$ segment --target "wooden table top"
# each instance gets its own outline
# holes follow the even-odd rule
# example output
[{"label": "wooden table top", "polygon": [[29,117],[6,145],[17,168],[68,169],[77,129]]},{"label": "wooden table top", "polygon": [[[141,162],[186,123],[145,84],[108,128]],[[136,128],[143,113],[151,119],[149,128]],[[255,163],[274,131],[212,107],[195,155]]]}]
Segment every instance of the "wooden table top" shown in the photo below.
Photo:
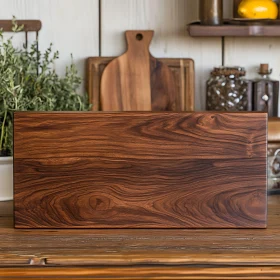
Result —
[{"label": "wooden table top", "polygon": [[68,268],[69,275],[79,275],[80,279],[92,276],[108,279],[112,276],[116,279],[125,279],[132,274],[137,275],[132,279],[162,279],[163,275],[167,279],[221,279],[230,273],[241,278],[233,279],[280,279],[280,197],[272,195],[269,199],[268,229],[264,230],[17,230],[13,228],[12,202],[0,202],[0,278],[4,280],[7,275],[16,277],[23,268],[33,268],[24,272],[27,280],[30,275],[42,276],[42,266],[50,278],[61,274],[63,269]]}]

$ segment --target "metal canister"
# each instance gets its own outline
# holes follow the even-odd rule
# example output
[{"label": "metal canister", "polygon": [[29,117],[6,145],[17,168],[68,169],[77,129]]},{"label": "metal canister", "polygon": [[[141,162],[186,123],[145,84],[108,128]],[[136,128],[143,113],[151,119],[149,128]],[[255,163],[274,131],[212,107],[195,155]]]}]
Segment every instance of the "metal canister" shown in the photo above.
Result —
[{"label": "metal canister", "polygon": [[239,18],[240,16],[238,14],[238,8],[239,4],[243,1],[241,0],[234,0],[233,3],[233,17],[235,18]]},{"label": "metal canister", "polygon": [[199,10],[200,12],[200,20],[202,25],[219,25],[223,24],[223,0],[200,0]]},{"label": "metal canister", "polygon": [[252,80],[253,84],[253,107],[254,111],[263,111],[268,112],[268,117],[278,117],[279,89],[279,84],[280,84],[278,80],[274,80],[270,78],[270,74],[272,74],[272,69],[270,69],[268,64],[261,64],[260,66],[259,73],[260,77],[254,80]]}]

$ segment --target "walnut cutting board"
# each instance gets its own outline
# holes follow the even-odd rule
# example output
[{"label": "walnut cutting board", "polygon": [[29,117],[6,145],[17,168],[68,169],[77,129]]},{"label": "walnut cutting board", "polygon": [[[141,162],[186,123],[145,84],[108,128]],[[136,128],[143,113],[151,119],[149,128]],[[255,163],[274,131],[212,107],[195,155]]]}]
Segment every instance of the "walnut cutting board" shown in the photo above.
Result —
[{"label": "walnut cutting board", "polygon": [[[90,101],[93,105],[93,111],[187,111],[194,111],[194,85],[195,81],[194,68],[194,63],[192,59],[178,59],[174,58],[156,59],[149,54],[149,43],[153,35],[153,31],[128,31],[126,34],[128,41],[128,52],[119,58],[97,57],[88,58],[87,63],[87,90],[89,94]],[[142,41],[136,40],[140,33],[143,37]]]},{"label": "walnut cutting board", "polygon": [[16,112],[14,116],[14,190],[15,228],[266,228],[267,188],[267,115],[263,113],[154,113],[92,113],[48,113]]}]

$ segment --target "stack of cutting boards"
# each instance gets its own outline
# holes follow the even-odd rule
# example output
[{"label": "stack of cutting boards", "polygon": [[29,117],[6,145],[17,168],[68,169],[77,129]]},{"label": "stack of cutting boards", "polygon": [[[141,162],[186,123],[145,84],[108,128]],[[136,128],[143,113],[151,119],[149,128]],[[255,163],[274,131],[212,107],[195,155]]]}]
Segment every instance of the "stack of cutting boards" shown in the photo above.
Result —
[{"label": "stack of cutting boards", "polygon": [[154,33],[153,31],[126,31],[126,37],[128,48],[127,52],[118,58],[98,57],[92,57],[87,59],[87,90],[89,95],[90,101],[93,106],[93,111],[109,111],[113,112],[124,111],[194,111],[194,63],[192,59],[176,59],[172,58],[156,59],[150,54],[149,49]]}]

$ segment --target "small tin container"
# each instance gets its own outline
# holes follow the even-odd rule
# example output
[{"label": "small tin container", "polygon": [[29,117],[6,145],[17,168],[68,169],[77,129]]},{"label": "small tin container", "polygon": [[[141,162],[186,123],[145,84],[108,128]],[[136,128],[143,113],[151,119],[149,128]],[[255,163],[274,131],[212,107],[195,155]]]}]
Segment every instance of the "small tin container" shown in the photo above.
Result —
[{"label": "small tin container", "polygon": [[200,0],[199,7],[200,16],[200,20],[202,25],[222,25],[223,23],[223,0]]}]

